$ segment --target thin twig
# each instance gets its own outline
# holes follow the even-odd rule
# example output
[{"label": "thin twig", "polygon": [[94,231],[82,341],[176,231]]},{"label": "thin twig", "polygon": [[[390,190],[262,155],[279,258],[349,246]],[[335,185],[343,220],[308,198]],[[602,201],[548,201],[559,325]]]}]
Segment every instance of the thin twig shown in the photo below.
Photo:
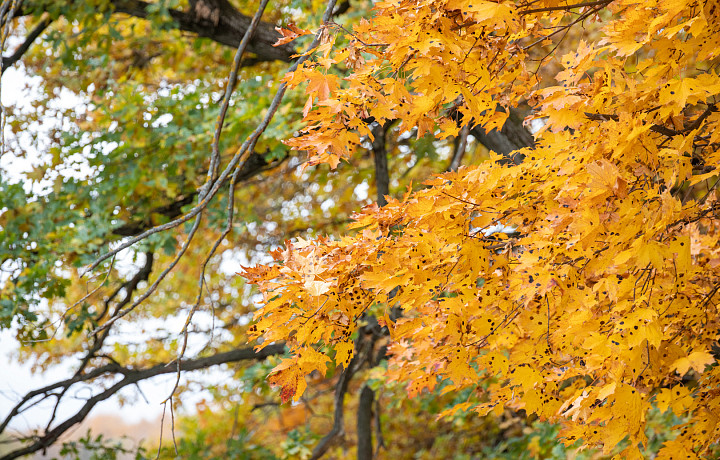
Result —
[{"label": "thin twig", "polygon": [[[244,52],[260,20],[269,0],[262,0],[237,50],[234,61],[234,66],[230,74],[212,145],[212,153],[211,164],[208,171],[208,183],[216,178],[220,161],[219,142],[230,100]],[[242,168],[237,167],[232,177],[228,193],[228,216],[225,230],[215,242],[210,251],[203,262],[198,282],[198,294],[195,303],[189,312],[182,330],[183,342],[177,358],[177,374],[176,381],[170,394],[165,401],[171,400],[177,389],[181,378],[181,368],[180,363],[186,351],[189,334],[189,326],[195,313],[199,307],[202,298],[205,272],[207,265],[221,243],[230,232],[232,228],[234,201],[234,189],[237,178]],[[249,147],[249,151],[254,151],[254,144]],[[201,192],[199,199],[204,198]]]},{"label": "thin twig", "polygon": [[543,36],[534,42],[522,48],[523,51],[527,51],[527,50],[544,41],[572,27],[577,24],[582,22],[589,17],[603,9],[605,5],[602,5],[587,12],[583,14],[576,19],[571,23],[564,26],[560,26],[557,30],[545,36]]},{"label": "thin twig", "polygon": [[12,55],[7,57],[3,56],[0,68],[0,74],[2,74],[22,57],[28,50],[32,44],[44,31],[52,22],[52,20],[48,13],[44,13],[42,19],[28,35],[23,43],[15,49]]},{"label": "thin twig", "polygon": [[131,306],[121,311],[117,311],[113,317],[109,319],[106,323],[92,331],[89,335],[95,335],[100,332],[109,328],[118,320],[122,318],[131,312],[139,305],[151,296],[165,278],[173,269],[184,255],[193,239],[198,229],[203,214],[199,212],[189,234],[186,240],[173,260],[159,275],[157,279],[153,283],[140,297],[133,302]]},{"label": "thin twig", "polygon": [[[205,183],[202,188],[209,191],[203,193],[203,199],[185,215],[166,223],[149,229],[95,259],[86,270],[85,273],[92,271],[101,263],[119,252],[152,235],[178,226],[188,221],[203,211],[218,192],[223,183],[234,173],[236,167],[242,167],[247,158],[252,151],[250,147],[255,145],[260,136],[267,128],[278,109],[287,89],[287,82],[282,82],[269,106],[265,116],[261,122],[238,149],[231,160],[219,176],[213,181]],[[306,52],[290,66],[287,73],[292,73],[310,57],[310,51],[316,48],[320,43],[325,24],[330,20],[332,9],[323,16],[323,25],[317,33],[307,52]],[[336,0],[330,0],[329,4],[334,7]]]},{"label": "thin twig", "polygon": [[[69,312],[86,300],[102,288],[102,287],[108,279],[113,269],[116,258],[115,255],[110,262],[110,266],[103,280],[99,285],[84,296],[72,305],[65,310],[58,320],[60,324],[63,322]],[[59,325],[57,326],[50,338],[54,338],[54,337],[59,329]],[[116,292],[119,292],[119,288]]]},{"label": "thin twig", "polygon": [[[160,375],[172,373],[174,369],[167,363],[162,363],[145,369],[133,369],[124,367],[111,363],[81,376],[54,383],[42,388],[29,392],[18,405],[17,404],[0,426],[0,434],[4,431],[8,424],[14,417],[27,409],[26,404],[38,396],[42,396],[41,400],[54,395],[53,390],[64,388],[79,382],[86,382],[108,374],[118,374],[124,376],[121,380],[100,393],[88,399],[77,412],[50,431],[41,436],[32,436],[33,441],[30,445],[7,452],[0,456],[0,460],[9,460],[25,456],[41,450],[54,443],[67,431],[84,420],[95,405],[109,398],[127,386],[134,385],[138,382]],[[183,361],[183,369],[187,371],[203,369],[217,365],[248,360],[261,360],[268,357],[284,353],[286,347],[282,344],[272,344],[256,352],[253,348],[239,349],[206,357]]]},{"label": "thin twig", "polygon": [[541,12],[562,11],[567,11],[571,9],[601,5],[606,6],[614,0],[599,0],[597,1],[592,1],[579,3],[577,4],[560,6],[548,7],[519,11],[519,15],[524,15],[537,13]]},{"label": "thin twig", "polygon": [[269,0],[263,0],[257,10],[250,24],[239,45],[234,58],[233,67],[228,78],[222,105],[218,118],[217,124],[212,144],[212,156],[207,179],[208,183],[217,177],[220,162],[219,143],[224,124],[225,118],[229,105],[232,93],[234,90],[239,69],[246,49],[259,23],[265,9]]}]

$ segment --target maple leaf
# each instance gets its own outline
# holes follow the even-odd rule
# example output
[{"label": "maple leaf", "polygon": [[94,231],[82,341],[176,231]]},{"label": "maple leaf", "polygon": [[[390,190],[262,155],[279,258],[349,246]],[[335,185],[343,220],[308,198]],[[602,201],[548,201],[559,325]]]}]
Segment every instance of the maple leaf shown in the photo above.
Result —
[{"label": "maple leaf", "polygon": [[312,34],[314,33],[312,31],[299,28],[292,23],[289,23],[286,30],[285,28],[275,27],[275,30],[279,32],[282,36],[272,45],[277,47],[291,42],[300,36]]},{"label": "maple leaf", "polygon": [[[712,405],[701,391],[681,392],[676,403],[659,386],[693,369],[714,385],[720,378],[705,368],[716,361],[705,351],[712,344],[697,324],[709,327],[717,322],[714,310],[720,266],[717,246],[716,197],[709,185],[717,171],[697,169],[699,162],[720,160],[710,146],[700,160],[697,150],[720,142],[714,99],[720,96],[720,77],[695,62],[717,55],[705,15],[684,1],[563,6],[551,1],[528,5],[489,1],[453,0],[413,6],[411,15],[395,3],[378,2],[374,19],[360,22],[334,62],[348,61],[352,76],[336,83],[328,70],[334,63],[331,49],[336,43],[327,30],[312,71],[304,73],[308,98],[303,111],[308,129],[287,144],[310,153],[309,164],[351,162],[376,138],[363,120],[400,120],[395,129],[405,137],[431,137],[442,147],[462,132],[460,118],[488,132],[504,133],[511,107],[529,99],[540,126],[533,147],[514,152],[525,160],[509,167],[507,157],[491,151],[487,162],[427,181],[425,190],[411,191],[383,207],[369,206],[359,213],[351,228],[363,230],[343,243],[352,255],[332,263],[305,253],[303,261],[281,273],[289,283],[301,278],[310,294],[341,296],[344,286],[326,284],[330,277],[353,279],[347,289],[350,301],[340,300],[330,316],[307,296],[297,301],[298,309],[336,319],[283,329],[300,342],[317,344],[324,333],[336,345],[335,358],[343,362],[351,358],[351,347],[334,328],[355,321],[372,303],[388,332],[393,366],[386,375],[405,384],[409,396],[432,390],[444,379],[443,393],[478,387],[475,367],[503,383],[483,389],[490,401],[472,407],[478,414],[499,413],[506,404],[552,419],[570,419],[568,433],[609,453],[626,437],[631,441],[621,455],[639,459],[650,394],[657,394],[660,407],[691,412],[700,400]],[[602,36],[586,35],[574,52],[553,55],[557,38],[537,21],[562,28],[584,13],[598,21]],[[525,59],[545,44],[554,50],[530,71]],[[517,237],[486,230],[508,225],[516,230]],[[402,305],[402,318],[391,318],[389,304]],[[695,199],[701,183],[705,185],[703,203]],[[704,446],[713,441],[707,434],[700,437]],[[332,332],[312,329],[323,324]]]},{"label": "maple leaf", "polygon": [[712,354],[706,352],[694,351],[686,357],[683,357],[673,362],[671,368],[676,370],[678,374],[683,375],[688,372],[691,368],[697,372],[702,373],[708,365],[714,364],[716,361]]},{"label": "maple leaf", "polygon": [[662,411],[666,411],[670,407],[673,412],[679,416],[683,415],[693,404],[694,400],[689,390],[685,387],[681,385],[677,385],[671,389],[665,388],[660,391],[656,398],[657,407]]},{"label": "maple leaf", "polygon": [[319,296],[326,293],[331,289],[332,283],[319,280],[307,280],[302,286],[313,296]]},{"label": "maple leaf", "polygon": [[353,356],[354,352],[354,344],[351,342],[342,342],[335,345],[336,354],[335,358],[335,362],[339,365],[343,365],[344,368],[347,368]]},{"label": "maple leaf", "polygon": [[297,365],[297,359],[286,359],[273,369],[268,378],[268,383],[273,386],[277,386],[281,387],[281,398],[282,402],[287,402],[291,399],[297,401],[304,392],[306,386],[305,375]]},{"label": "maple leaf", "polygon": [[609,192],[615,195],[619,198],[624,198],[627,194],[627,182],[623,180],[620,176],[618,168],[613,164],[604,159],[588,164],[587,168],[592,178],[590,185]]}]

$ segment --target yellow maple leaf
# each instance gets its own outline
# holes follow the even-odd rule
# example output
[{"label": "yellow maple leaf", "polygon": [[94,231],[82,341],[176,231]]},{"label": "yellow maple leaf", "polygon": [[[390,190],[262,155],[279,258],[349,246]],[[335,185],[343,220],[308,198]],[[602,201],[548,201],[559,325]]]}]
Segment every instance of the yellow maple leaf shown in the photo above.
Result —
[{"label": "yellow maple leaf", "polygon": [[306,386],[305,375],[297,365],[297,358],[290,358],[284,360],[274,368],[268,378],[268,383],[272,386],[277,386],[281,387],[281,398],[282,402],[286,402],[292,399],[297,401],[304,392]]},{"label": "yellow maple leaf", "polygon": [[354,353],[354,344],[351,342],[342,342],[335,345],[336,354],[335,359],[336,364],[341,365],[345,368],[349,365]]},{"label": "yellow maple leaf", "polygon": [[307,280],[303,285],[307,292],[313,296],[319,296],[326,293],[330,290],[332,283],[319,280]]},{"label": "yellow maple leaf", "polygon": [[665,388],[660,391],[656,398],[657,407],[663,412],[670,408],[676,415],[681,416],[687,413],[687,411],[693,404],[693,398],[689,390],[682,385],[676,385],[671,389]]},{"label": "yellow maple leaf", "polygon": [[707,365],[714,364],[716,361],[712,354],[705,352],[700,352],[696,351],[685,357],[678,359],[671,365],[671,369],[677,370],[678,374],[683,375],[688,372],[691,368],[697,372],[702,373]]}]

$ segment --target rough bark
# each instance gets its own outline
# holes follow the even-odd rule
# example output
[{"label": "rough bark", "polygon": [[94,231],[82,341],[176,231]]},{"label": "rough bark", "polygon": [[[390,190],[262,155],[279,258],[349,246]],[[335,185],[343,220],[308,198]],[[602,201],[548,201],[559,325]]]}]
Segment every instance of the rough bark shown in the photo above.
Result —
[{"label": "rough bark", "polygon": [[[189,11],[170,10],[170,15],[176,22],[178,29],[196,34],[201,37],[208,38],[221,44],[237,48],[251,22],[251,17],[242,14],[238,11],[226,0],[195,0]],[[295,53],[294,48],[289,44],[276,47],[271,46],[282,36],[275,30],[275,25],[265,22],[260,22],[248,48],[249,52],[254,53],[258,61],[273,61],[278,60],[288,62]],[[150,4],[144,1],[136,0],[113,0],[114,11],[141,18],[147,18],[149,14],[148,8]]]}]

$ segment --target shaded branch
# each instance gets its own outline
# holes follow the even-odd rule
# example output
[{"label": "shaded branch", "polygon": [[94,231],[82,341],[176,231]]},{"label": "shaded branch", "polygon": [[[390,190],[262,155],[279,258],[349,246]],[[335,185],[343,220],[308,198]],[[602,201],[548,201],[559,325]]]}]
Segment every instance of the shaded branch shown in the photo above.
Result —
[{"label": "shaded branch", "polygon": [[338,6],[337,4],[337,8],[333,11],[332,16],[334,18],[341,15],[345,13],[351,8],[351,3],[347,0],[343,0]]},{"label": "shaded branch", "polygon": [[467,145],[467,140],[470,130],[470,126],[467,124],[465,124],[460,131],[459,135],[456,139],[454,153],[450,164],[447,169],[448,173],[449,171],[456,172],[461,164]]},{"label": "shaded branch", "polygon": [[[92,271],[104,261],[136,243],[145,239],[150,236],[179,226],[192,219],[203,211],[218,192],[225,182],[247,163],[248,158],[254,153],[254,149],[260,137],[268,127],[270,122],[279,108],[287,88],[287,82],[282,82],[271,102],[262,120],[259,124],[240,146],[217,179],[213,181],[206,181],[201,190],[203,198],[200,202],[185,214],[167,223],[150,228],[135,236],[95,259],[85,271],[83,275]],[[290,66],[287,73],[295,72],[299,66],[309,58],[309,51],[314,49],[320,44],[325,26],[330,19],[337,0],[330,0],[323,16],[323,27],[320,27],[308,49],[305,53]]]},{"label": "shaded branch", "polygon": [[[109,309],[110,304],[117,296],[121,290],[125,289],[125,296],[116,306],[115,313],[131,301],[134,292],[141,281],[148,281],[152,268],[152,264],[154,256],[153,252],[147,252],[145,263],[132,278],[122,284],[105,299],[103,309],[96,317],[95,321],[101,320],[105,315]],[[86,353],[74,374],[74,377],[82,375],[92,359],[96,357],[98,352],[102,347],[110,332],[110,329],[105,329],[102,334],[93,337],[93,343]],[[59,406],[69,387],[65,385],[59,393],[54,394],[56,401],[46,427],[46,431],[50,429],[52,424],[55,420]]]},{"label": "shaded branch", "polygon": [[335,394],[333,420],[333,425],[331,429],[314,448],[312,453],[311,460],[316,460],[323,456],[327,451],[336,437],[344,434],[344,397],[347,392],[348,385],[354,374],[356,369],[357,360],[354,356],[347,368],[341,374],[336,387]]},{"label": "shaded branch", "polygon": [[151,273],[154,259],[154,253],[148,250],[145,254],[146,259],[144,264],[132,278],[122,284],[105,299],[103,310],[96,316],[95,321],[98,322],[106,315],[111,303],[121,290],[125,289],[125,296],[115,307],[116,312],[126,305],[131,301],[133,293],[137,288],[140,282],[148,280]]},{"label": "shaded branch", "polygon": [[[196,198],[199,191],[194,191],[189,193],[178,196],[175,201],[165,205],[151,209],[144,214],[149,217],[143,220],[129,222],[113,230],[112,233],[118,236],[135,236],[152,227],[152,223],[149,216],[153,214],[158,214],[170,219],[174,219],[182,215],[182,208],[192,203]],[[276,162],[268,163],[265,159],[264,155],[252,152],[240,168],[237,180],[236,182],[243,182],[268,169],[276,164]]]},{"label": "shaded branch", "polygon": [[315,447],[312,454],[311,459],[316,460],[323,456],[331,446],[335,438],[344,434],[344,398],[348,388],[348,384],[354,375],[366,363],[373,361],[373,352],[374,346],[378,338],[382,335],[384,331],[379,325],[377,319],[372,316],[368,315],[363,317],[368,322],[360,330],[357,338],[355,341],[355,352],[353,357],[347,367],[342,373],[339,378],[335,391],[333,422],[333,427],[321,440]]},{"label": "shaded branch", "polygon": [[[686,134],[700,127],[703,121],[713,113],[718,111],[718,108],[716,104],[709,104],[706,110],[693,122],[679,130],[671,129],[664,126],[655,124],[651,126],[650,130],[669,137],[673,137],[679,135]],[[596,121],[605,121],[609,120],[618,121],[619,119],[618,115],[612,114],[608,114],[590,113],[586,112],[585,115],[588,119]]]},{"label": "shaded branch", "polygon": [[[217,177],[220,166],[220,159],[219,142],[230,100],[242,59],[250,39],[254,33],[267,6],[269,0],[262,0],[236,52],[233,68],[228,78],[228,82],[216,128],[212,145],[213,152],[207,175],[208,183]],[[188,314],[185,324],[182,330],[183,340],[177,361],[177,374],[175,384],[165,403],[171,402],[180,382],[182,366],[181,361],[186,351],[189,335],[189,329],[192,319],[202,300],[206,269],[208,264],[222,242],[231,233],[234,214],[234,196],[235,184],[242,169],[238,168],[233,175],[230,181],[228,193],[227,216],[226,226],[221,235],[217,237],[211,249],[204,259],[198,280],[198,292],[196,301]],[[199,195],[200,201],[204,196],[206,190]],[[199,4],[191,2],[195,7]]]},{"label": "shaded branch", "polygon": [[[193,11],[186,12],[172,9],[168,13],[176,23],[179,30],[193,33],[201,37],[208,38],[220,44],[237,48],[251,23],[251,18],[240,13],[227,2],[220,3],[221,10],[217,14],[217,23],[212,18],[199,16]],[[258,61],[273,61],[278,60],[288,62],[295,53],[294,48],[288,44],[276,47],[271,46],[282,36],[274,29],[275,25],[261,21],[248,46],[248,50],[256,55]],[[150,3],[138,0],[114,0],[112,4],[116,12],[123,13],[136,17],[147,19],[150,14],[149,9]]]},{"label": "shaded branch", "polygon": [[373,413],[374,417],[375,429],[377,442],[377,446],[375,452],[376,457],[379,454],[380,450],[386,448],[383,435],[381,422],[381,418],[380,414],[382,406],[380,397],[378,396],[375,400],[374,406],[375,406]]},{"label": "shaded branch", "polygon": [[506,157],[508,163],[517,164],[521,163],[524,159],[522,155],[512,153],[521,148],[534,147],[534,139],[532,135],[523,125],[523,118],[516,109],[511,109],[508,118],[500,131],[494,129],[490,133],[478,126],[472,126],[470,132],[477,140],[487,148]]}]

